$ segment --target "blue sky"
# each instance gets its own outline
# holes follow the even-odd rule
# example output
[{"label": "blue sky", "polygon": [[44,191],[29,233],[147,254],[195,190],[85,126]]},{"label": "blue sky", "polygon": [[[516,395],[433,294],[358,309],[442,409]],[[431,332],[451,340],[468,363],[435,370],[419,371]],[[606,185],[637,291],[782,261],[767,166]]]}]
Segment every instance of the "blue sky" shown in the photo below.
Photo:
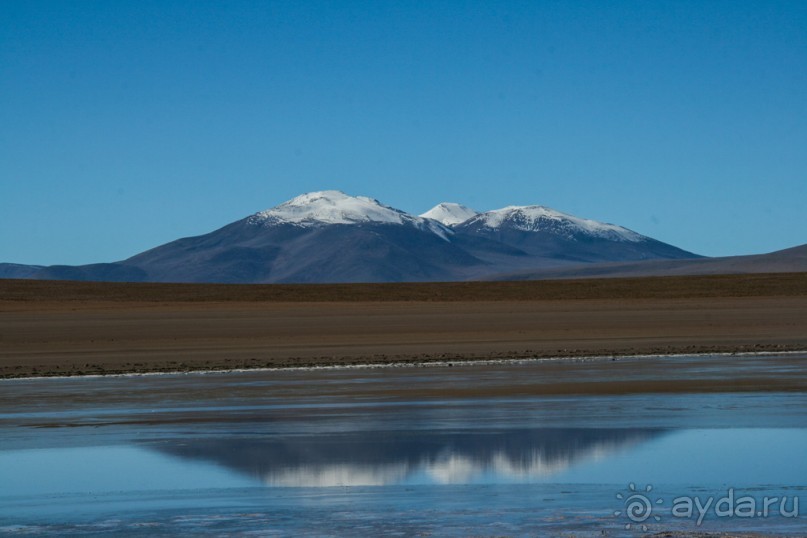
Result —
[{"label": "blue sky", "polygon": [[483,211],[507,205],[541,204],[581,216],[616,223],[706,256],[757,253],[807,243],[807,2],[712,1],[638,2],[328,2],[6,1],[0,3],[0,261],[45,264],[114,261],[179,237],[204,233],[307,191],[336,188],[419,214],[440,201],[457,201]]}]

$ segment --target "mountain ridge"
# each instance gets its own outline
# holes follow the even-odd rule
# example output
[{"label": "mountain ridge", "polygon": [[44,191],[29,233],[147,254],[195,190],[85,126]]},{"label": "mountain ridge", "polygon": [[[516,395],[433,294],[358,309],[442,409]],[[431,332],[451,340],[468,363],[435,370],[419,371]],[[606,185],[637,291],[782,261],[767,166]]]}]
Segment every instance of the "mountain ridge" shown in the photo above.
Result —
[{"label": "mountain ridge", "polygon": [[0,277],[15,278],[121,281],[258,283],[285,282],[292,283],[446,281],[481,279],[504,273],[557,268],[582,263],[587,264],[643,260],[695,258],[699,256],[617,225],[581,218],[541,206],[512,206],[480,213],[459,204],[444,202],[419,216],[385,205],[374,198],[348,195],[340,191],[330,190],[306,193],[202,235],[178,239],[116,262],[73,266],[31,267],[0,263]]}]

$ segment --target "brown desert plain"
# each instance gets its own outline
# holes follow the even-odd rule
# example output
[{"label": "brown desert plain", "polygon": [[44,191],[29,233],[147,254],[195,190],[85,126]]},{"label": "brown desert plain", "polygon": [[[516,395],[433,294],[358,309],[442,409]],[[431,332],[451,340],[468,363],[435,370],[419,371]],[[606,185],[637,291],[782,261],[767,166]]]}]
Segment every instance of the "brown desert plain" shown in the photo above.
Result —
[{"label": "brown desert plain", "polygon": [[[304,285],[143,284],[18,280],[0,280],[0,377],[53,376],[412,362],[455,362],[487,359],[717,353],[807,350],[807,273],[502,282]],[[725,387],[713,380],[702,390],[737,390],[736,381]],[[787,378],[779,378],[776,388],[787,389]]]}]

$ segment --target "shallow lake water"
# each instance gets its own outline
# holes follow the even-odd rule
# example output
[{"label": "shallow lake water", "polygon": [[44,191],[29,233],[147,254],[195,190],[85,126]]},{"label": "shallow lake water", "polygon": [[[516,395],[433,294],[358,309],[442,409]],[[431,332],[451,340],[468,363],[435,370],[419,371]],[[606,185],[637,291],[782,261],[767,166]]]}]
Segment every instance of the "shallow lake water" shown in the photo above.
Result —
[{"label": "shallow lake water", "polygon": [[[630,393],[530,394],[486,389],[535,381],[550,367],[553,381],[565,375],[577,379],[605,365],[581,360],[559,374],[555,363],[525,362],[454,367],[267,371],[102,378],[12,380],[0,383],[0,534],[110,534],[405,535],[501,536],[505,535],[634,536],[661,531],[742,531],[801,536],[807,528],[807,394],[800,392]],[[641,368],[625,368],[638,383],[668,369],[678,375],[712,376],[708,358],[644,358]],[[752,356],[730,375],[758,375],[785,368],[800,376],[806,357],[769,358]],[[462,397],[440,397],[452,387],[474,388]]]}]

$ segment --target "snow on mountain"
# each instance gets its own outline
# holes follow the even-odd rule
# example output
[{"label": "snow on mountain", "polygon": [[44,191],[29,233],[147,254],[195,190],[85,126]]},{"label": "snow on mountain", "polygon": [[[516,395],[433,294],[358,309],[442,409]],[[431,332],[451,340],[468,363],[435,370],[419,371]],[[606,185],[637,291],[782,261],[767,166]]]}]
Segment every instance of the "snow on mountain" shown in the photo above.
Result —
[{"label": "snow on mountain", "polygon": [[273,208],[260,212],[253,216],[253,220],[265,222],[282,222],[299,224],[303,225],[319,223],[326,224],[354,224],[362,222],[377,222],[403,224],[408,215],[401,211],[384,205],[372,198],[350,196],[340,191],[333,190],[307,193],[296,197]]},{"label": "snow on mountain", "polygon": [[572,238],[579,234],[610,240],[628,242],[642,241],[643,236],[620,226],[577,217],[542,206],[509,206],[501,209],[480,213],[457,203],[441,203],[418,217],[383,204],[372,198],[361,196],[351,196],[336,190],[307,193],[296,197],[273,208],[257,213],[247,220],[252,224],[269,226],[281,224],[290,224],[301,227],[313,227],[335,224],[385,224],[412,225],[419,229],[432,232],[447,240],[452,232],[447,226],[480,227],[490,229],[498,229],[502,227],[524,231],[549,231]]},{"label": "snow on mountain", "polygon": [[523,231],[533,231],[552,230],[556,232],[561,231],[566,235],[573,236],[578,233],[609,240],[617,241],[638,242],[643,240],[644,236],[620,226],[577,217],[542,206],[510,206],[503,208],[482,213],[470,219],[464,225],[477,225],[485,228],[496,229],[507,227]]},{"label": "snow on mountain", "polygon": [[435,220],[447,226],[461,223],[477,215],[478,212],[466,206],[455,203],[445,202],[437,205],[428,211],[420,215],[420,217]]},{"label": "snow on mountain", "polygon": [[393,224],[409,224],[421,229],[430,231],[447,240],[450,230],[430,220],[414,216],[400,210],[381,204],[377,199],[361,196],[351,196],[336,190],[329,190],[307,193],[296,197],[273,208],[257,213],[248,219],[250,223],[263,225],[292,224],[303,227],[309,227],[332,224],[355,224],[370,223]]}]

